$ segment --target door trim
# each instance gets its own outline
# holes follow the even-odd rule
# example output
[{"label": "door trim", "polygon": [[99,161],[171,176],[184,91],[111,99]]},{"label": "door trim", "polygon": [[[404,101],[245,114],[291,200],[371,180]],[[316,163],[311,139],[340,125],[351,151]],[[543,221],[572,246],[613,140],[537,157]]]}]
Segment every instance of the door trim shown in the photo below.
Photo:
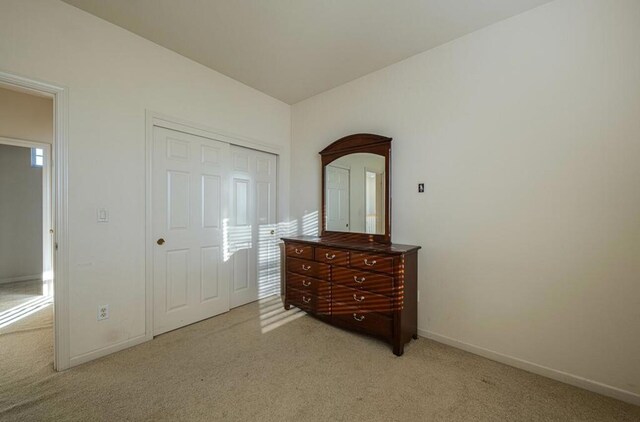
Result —
[{"label": "door trim", "polygon": [[68,88],[58,85],[6,72],[0,70],[0,83],[20,89],[24,91],[48,97],[53,99],[54,118],[54,136],[50,161],[52,181],[51,188],[52,208],[51,206],[54,251],[52,266],[54,274],[54,367],[58,372],[70,367],[69,296],[69,287],[68,272],[69,264],[68,197]]},{"label": "door trim", "polygon": [[215,141],[219,141],[276,155],[277,164],[276,187],[276,221],[279,211],[278,203],[279,197],[280,171],[280,161],[283,151],[283,147],[235,134],[225,132],[179,118],[170,116],[147,109],[145,113],[145,305],[145,331],[144,340],[153,340],[153,324],[154,320],[153,305],[153,247],[154,243],[152,225],[152,192],[153,170],[153,128],[156,126],[210,139]]}]

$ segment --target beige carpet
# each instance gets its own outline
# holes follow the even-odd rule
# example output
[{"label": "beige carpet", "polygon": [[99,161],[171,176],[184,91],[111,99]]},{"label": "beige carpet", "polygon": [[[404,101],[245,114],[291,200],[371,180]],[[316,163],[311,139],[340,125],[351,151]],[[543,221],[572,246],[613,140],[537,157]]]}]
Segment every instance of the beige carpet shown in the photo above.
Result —
[{"label": "beige carpet", "polygon": [[24,281],[0,284],[0,314],[1,314],[17,306],[24,304],[29,301],[43,296],[43,282],[40,280],[30,280],[28,281]]},{"label": "beige carpet", "polygon": [[0,419],[4,421],[54,420],[59,421],[185,420],[204,421],[224,420],[243,421],[525,421],[640,421],[640,408],[507,366],[422,338],[408,345],[402,358],[395,357],[384,343],[326,325],[307,316],[284,313],[277,297],[236,309],[228,313],[161,336],[152,341],[61,373],[54,373],[51,366],[51,329],[21,331],[8,336],[0,335],[1,356]]}]

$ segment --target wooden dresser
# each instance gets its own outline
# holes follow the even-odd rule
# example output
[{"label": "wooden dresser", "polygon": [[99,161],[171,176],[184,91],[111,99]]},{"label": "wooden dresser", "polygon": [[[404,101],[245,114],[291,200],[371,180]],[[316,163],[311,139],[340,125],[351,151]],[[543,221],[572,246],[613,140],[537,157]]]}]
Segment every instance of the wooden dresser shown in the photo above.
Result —
[{"label": "wooden dresser", "polygon": [[283,258],[285,262],[285,309],[295,306],[330,324],[376,336],[392,344],[394,355],[403,355],[404,344],[417,337],[417,252],[420,246],[347,241],[318,237],[300,236],[283,239],[285,245]]}]

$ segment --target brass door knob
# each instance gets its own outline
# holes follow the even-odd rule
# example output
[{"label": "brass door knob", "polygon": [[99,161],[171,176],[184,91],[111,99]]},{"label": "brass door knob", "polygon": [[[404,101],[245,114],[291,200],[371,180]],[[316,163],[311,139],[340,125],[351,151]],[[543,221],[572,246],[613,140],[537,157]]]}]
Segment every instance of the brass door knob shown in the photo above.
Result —
[{"label": "brass door knob", "polygon": [[162,238],[161,238],[157,240],[157,244],[159,245],[163,245],[165,242],[166,241]]}]

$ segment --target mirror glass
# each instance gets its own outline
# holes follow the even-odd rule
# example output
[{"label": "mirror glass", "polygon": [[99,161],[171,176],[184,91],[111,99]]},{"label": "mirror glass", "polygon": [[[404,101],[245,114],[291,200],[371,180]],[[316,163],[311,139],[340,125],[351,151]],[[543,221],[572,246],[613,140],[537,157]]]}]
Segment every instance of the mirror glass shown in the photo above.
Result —
[{"label": "mirror glass", "polygon": [[364,233],[369,234],[385,234],[385,212],[386,208],[385,199],[385,157],[380,155],[368,153],[354,153],[338,158],[325,166],[325,195],[326,217],[325,226],[327,231]]}]

